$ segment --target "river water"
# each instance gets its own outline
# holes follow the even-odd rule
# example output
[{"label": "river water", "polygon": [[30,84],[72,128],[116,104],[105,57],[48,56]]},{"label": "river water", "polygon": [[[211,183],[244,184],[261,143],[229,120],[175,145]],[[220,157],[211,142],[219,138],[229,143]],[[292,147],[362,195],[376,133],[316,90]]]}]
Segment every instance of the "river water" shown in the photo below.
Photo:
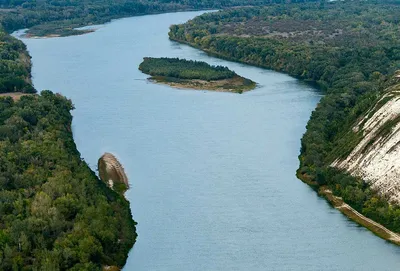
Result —
[{"label": "river water", "polygon": [[[24,39],[33,58],[33,81],[37,89],[50,89],[71,98],[75,104],[73,130],[78,149],[94,171],[97,160],[105,151],[115,153],[124,166],[132,186],[126,195],[130,202],[134,218],[139,223],[137,228],[139,236],[129,255],[125,270],[383,270],[398,270],[400,263],[400,248],[381,239],[346,218],[295,177],[301,138],[310,115],[321,97],[317,91],[297,80],[283,74],[213,58],[198,50],[168,40],[167,34],[169,25],[186,21],[203,12],[183,12],[121,19],[99,27],[96,32],[81,36],[45,39]],[[260,87],[243,95],[236,94],[174,89],[146,81],[147,76],[138,71],[138,66],[145,56],[182,57],[226,66],[258,83]]]}]

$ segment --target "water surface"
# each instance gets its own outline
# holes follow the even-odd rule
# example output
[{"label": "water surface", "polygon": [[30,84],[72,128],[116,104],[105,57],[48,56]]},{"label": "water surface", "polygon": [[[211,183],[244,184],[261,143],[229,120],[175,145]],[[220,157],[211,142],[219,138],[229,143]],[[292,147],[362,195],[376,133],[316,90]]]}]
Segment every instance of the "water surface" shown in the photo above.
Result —
[{"label": "water surface", "polygon": [[[76,37],[44,39],[24,39],[33,58],[33,81],[37,89],[50,89],[63,94],[72,99],[76,107],[73,113],[73,130],[78,149],[94,171],[98,158],[105,152],[115,153],[123,164],[130,179],[131,188],[127,193],[134,217],[138,222],[138,239],[129,256],[125,270],[386,270],[397,270],[400,265],[400,249],[351,222],[295,177],[301,138],[310,115],[320,98],[317,91],[293,78],[283,74],[213,58],[195,49],[168,40],[168,25],[187,21],[202,12],[185,12],[120,19],[101,27],[94,33]],[[145,56],[162,57],[181,57],[227,66],[239,74],[259,83],[259,89],[241,95],[237,94],[173,89],[167,86],[153,84],[146,81],[147,76],[136,69]]]}]

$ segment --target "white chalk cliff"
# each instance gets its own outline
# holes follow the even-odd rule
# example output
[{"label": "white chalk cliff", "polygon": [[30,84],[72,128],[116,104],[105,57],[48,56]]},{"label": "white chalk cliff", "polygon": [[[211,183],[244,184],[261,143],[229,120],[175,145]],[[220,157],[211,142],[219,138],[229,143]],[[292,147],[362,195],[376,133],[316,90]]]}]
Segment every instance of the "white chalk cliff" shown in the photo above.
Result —
[{"label": "white chalk cliff", "polygon": [[353,128],[354,133],[362,132],[362,139],[346,158],[335,160],[330,166],[346,170],[354,176],[361,177],[382,195],[388,198],[389,202],[400,204],[400,74],[398,73],[394,78],[395,83],[391,88],[387,89],[375,106],[368,111],[365,115]]}]

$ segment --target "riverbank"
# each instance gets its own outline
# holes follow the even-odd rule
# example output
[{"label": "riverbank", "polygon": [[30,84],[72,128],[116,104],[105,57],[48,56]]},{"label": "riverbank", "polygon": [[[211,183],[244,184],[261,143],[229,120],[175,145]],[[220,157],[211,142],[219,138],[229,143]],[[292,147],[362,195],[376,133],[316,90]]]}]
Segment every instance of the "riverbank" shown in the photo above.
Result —
[{"label": "riverbank", "polygon": [[140,71],[151,76],[148,80],[158,83],[166,84],[172,87],[179,88],[186,88],[202,90],[210,90],[226,92],[242,93],[250,90],[256,88],[256,83],[235,73],[227,67],[221,66],[214,66],[202,61],[197,61],[175,58],[169,58],[165,57],[161,58],[145,57],[143,61],[139,66]]},{"label": "riverbank", "polygon": [[[193,269],[211,270],[250,269],[298,269],[319,270],[334,267],[341,270],[376,269],[395,269],[400,263],[398,255],[400,249],[362,229],[335,210],[307,186],[297,181],[293,174],[298,165],[297,157],[300,146],[299,140],[311,112],[320,99],[320,92],[286,75],[249,66],[216,59],[189,47],[172,43],[166,37],[166,26],[191,19],[198,13],[176,13],[168,15],[147,16],[121,20],[110,24],[93,34],[81,38],[73,37],[50,40],[25,39],[34,61],[34,82],[37,88],[63,89],[63,93],[74,101],[75,106],[73,126],[75,139],[83,158],[95,169],[99,157],[110,149],[122,163],[134,187],[125,194],[131,205],[138,227],[139,238],[129,255],[125,270],[159,270],[167,267],[172,270]],[[149,83],[136,67],[144,57],[154,55],[156,51],[158,55],[192,59],[225,66],[259,83],[257,90],[241,95],[212,92],[174,90],[162,85]],[[93,55],[104,56],[93,62]],[[310,257],[314,251],[318,251],[318,257]]]},{"label": "riverbank", "polygon": [[256,83],[252,82],[246,85],[246,79],[240,76],[236,76],[232,78],[220,80],[210,80],[210,81],[195,79],[190,80],[188,79],[181,79],[169,77],[154,76],[149,78],[149,81],[157,83],[162,84],[168,85],[175,88],[186,89],[203,90],[207,90],[221,92],[231,92],[240,94],[244,92],[250,91],[256,87]]},{"label": "riverbank", "polygon": [[[370,17],[376,17],[373,10],[379,11],[381,19],[391,18],[397,6],[372,5],[362,2],[355,4],[331,3],[327,9],[311,3],[300,12],[296,9],[296,16],[282,17],[284,9],[287,15],[292,6],[281,10],[272,8],[264,9],[243,9],[243,19],[239,19],[234,11],[223,11],[218,14],[197,17],[184,24],[171,26],[169,35],[171,40],[181,42],[202,50],[211,55],[248,64],[283,72],[302,80],[316,82],[325,95],[312,114],[305,133],[302,138],[301,153],[299,157],[300,165],[297,176],[318,191],[319,187],[326,184],[332,185],[335,195],[340,196],[358,210],[368,210],[364,213],[394,231],[400,231],[398,224],[399,206],[391,206],[386,200],[370,189],[367,183],[345,175],[345,171],[332,172],[329,165],[332,159],[345,156],[346,152],[354,148],[357,142],[349,131],[356,120],[372,106],[383,84],[394,71],[387,63],[395,63],[396,59],[389,53],[381,57],[373,54],[365,55],[366,51],[378,52],[382,48],[391,48],[397,44],[398,36],[393,32],[392,38],[371,48],[365,45],[381,41],[378,37],[389,29],[385,27],[379,28],[374,23],[367,26],[361,43],[358,36],[353,36],[354,30],[351,24],[343,24],[345,18],[351,21],[363,21]],[[308,17],[311,12],[321,20],[332,20],[331,26],[341,25],[339,33],[336,26],[326,30],[315,20],[310,21]],[[290,33],[285,39],[275,35],[266,37],[269,33]],[[363,16],[354,16],[358,10],[372,10]],[[348,53],[350,43],[360,57],[354,57],[354,52]],[[354,220],[360,220],[359,215],[353,215]],[[265,16],[270,16],[271,20],[265,21]],[[324,44],[323,48],[315,44]],[[373,204],[376,199],[380,204]],[[218,19],[218,25],[213,24]],[[381,215],[383,207],[385,211]],[[303,28],[299,29],[300,24]]]},{"label": "riverbank", "polygon": [[[0,220],[3,226],[2,235],[10,253],[3,255],[0,270],[9,270],[13,268],[33,270],[43,268],[48,269],[99,270],[103,266],[124,266],[129,251],[135,242],[137,234],[129,203],[124,197],[108,188],[96,175],[82,159],[74,141],[71,127],[73,106],[71,101],[59,94],[55,94],[49,91],[42,91],[40,95],[14,102],[10,99],[0,99],[0,107],[2,111],[2,117],[0,121],[0,155],[3,167],[1,178],[6,181],[0,183],[0,197],[8,199],[8,203],[0,202],[0,209],[8,208]],[[43,230],[34,230],[39,220]],[[23,200],[23,205],[17,205]],[[22,246],[21,235],[24,239]]]},{"label": "riverbank", "polygon": [[400,245],[400,235],[386,228],[382,225],[366,217],[358,212],[353,208],[349,205],[344,202],[342,198],[337,196],[333,195],[332,191],[325,186],[321,186],[318,191],[319,194],[323,196],[337,209],[349,218],[356,222],[362,226],[363,226],[378,236],[397,245]]},{"label": "riverbank", "polygon": [[382,225],[373,220],[368,218],[357,211],[345,202],[341,197],[335,196],[331,190],[326,186],[320,186],[316,181],[312,180],[309,176],[300,174],[298,170],[296,175],[298,179],[310,186],[317,191],[319,195],[323,196],[331,205],[349,218],[360,225],[366,228],[378,236],[397,245],[400,245],[400,234],[394,232],[388,229]]}]

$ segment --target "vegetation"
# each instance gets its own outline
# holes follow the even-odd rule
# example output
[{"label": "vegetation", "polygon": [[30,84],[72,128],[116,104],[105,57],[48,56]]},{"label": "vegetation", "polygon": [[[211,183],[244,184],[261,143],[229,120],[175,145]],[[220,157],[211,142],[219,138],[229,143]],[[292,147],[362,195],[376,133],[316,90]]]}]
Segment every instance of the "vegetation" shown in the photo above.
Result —
[{"label": "vegetation", "polygon": [[328,185],[335,194],[341,196],[358,211],[395,231],[400,232],[400,210],[398,206],[392,206],[368,186],[364,181],[328,167],[335,158],[346,156],[356,145],[363,136],[349,131],[359,117],[366,113],[379,99],[383,90],[393,84],[391,77],[400,66],[400,22],[398,18],[400,6],[396,1],[375,2],[367,1],[327,2],[284,5],[273,5],[266,8],[251,8],[235,9],[202,15],[182,25],[172,26],[169,34],[171,39],[186,43],[221,57],[285,72],[300,79],[316,83],[325,95],[312,115],[301,143],[300,167],[297,173],[302,179],[316,185]]},{"label": "vegetation", "polygon": [[35,91],[31,84],[30,77],[30,58],[27,52],[24,44],[20,41],[12,37],[5,33],[0,31],[0,93],[13,92],[18,92],[34,93]]},{"label": "vegetation", "polygon": [[10,98],[0,98],[0,270],[100,270],[102,265],[123,266],[136,237],[134,220],[132,220],[128,202],[119,194],[113,191],[100,181],[81,158],[73,140],[71,129],[72,117],[69,112],[73,107],[71,101],[49,91],[43,91],[40,96],[34,95],[21,97],[20,101],[15,102]]},{"label": "vegetation", "polygon": [[268,4],[274,2],[282,2],[282,0],[252,0],[248,1],[240,0],[176,0],[91,0],[82,1],[74,0],[44,0],[40,1],[28,0],[2,0],[0,5],[3,9],[0,13],[4,26],[7,31],[12,31],[23,28],[32,28],[28,31],[33,35],[46,35],[50,34],[65,35],[81,34],[83,32],[73,29],[80,26],[103,23],[110,21],[111,19],[137,15],[185,10],[216,9],[233,6],[248,5],[259,5]]},{"label": "vegetation", "polygon": [[[36,91],[30,83],[30,58],[23,43],[7,34],[16,30],[24,28],[30,28],[27,34],[38,36],[55,35],[62,36],[83,34],[91,30],[76,30],[77,27],[108,22],[112,19],[127,16],[174,11],[200,9],[215,9],[233,6],[248,5],[261,5],[276,2],[281,2],[281,0],[253,0],[249,1],[237,0],[228,0],[220,1],[204,0],[200,1],[190,0],[119,0],[115,1],[105,0],[70,1],[66,0],[44,0],[40,1],[28,0],[1,0],[0,6],[0,93],[14,92],[35,93]],[[306,0],[295,0],[300,2]]]},{"label": "vegetation", "polygon": [[174,58],[152,58],[146,57],[139,67],[140,70],[145,73],[154,76],[160,76],[173,77],[183,79],[187,79],[214,80],[219,80],[233,78],[237,74],[230,70],[226,67],[220,66],[212,66],[204,62],[196,61]]},{"label": "vegetation", "polygon": [[247,90],[253,89],[256,85],[253,81],[239,76],[234,72],[223,66],[212,66],[204,62],[173,58],[152,58],[146,57],[139,67],[141,71],[152,76],[151,79],[162,83],[166,83],[172,86],[199,89],[222,90],[241,93]]},{"label": "vegetation", "polygon": [[[105,266],[122,267],[136,238],[135,223],[132,219],[128,202],[119,194],[108,188],[105,183],[101,182],[80,157],[72,138],[71,127],[71,102],[59,95],[44,90],[40,95],[23,96],[17,103],[10,98],[0,98],[0,270],[99,270]],[[111,1],[107,0],[68,1],[64,0],[2,0],[0,6],[0,93],[18,92],[35,93],[30,79],[31,65],[30,58],[23,43],[7,34],[20,28],[31,28],[29,34],[42,36],[52,34],[63,36],[84,33],[74,28],[81,26],[106,22],[114,18],[143,14],[193,9],[216,8],[246,4],[256,5],[268,3],[273,0],[243,1],[239,0],[213,1],[124,0]],[[124,190],[117,186],[115,190]]]}]

